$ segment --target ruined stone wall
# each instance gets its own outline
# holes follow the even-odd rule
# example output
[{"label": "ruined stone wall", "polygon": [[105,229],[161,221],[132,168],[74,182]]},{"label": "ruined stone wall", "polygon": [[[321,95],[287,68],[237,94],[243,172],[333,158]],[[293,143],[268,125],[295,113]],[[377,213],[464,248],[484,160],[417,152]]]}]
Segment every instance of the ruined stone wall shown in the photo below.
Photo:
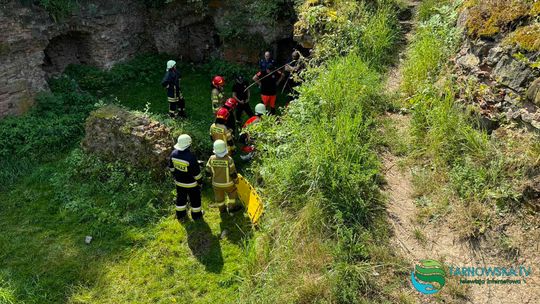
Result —
[{"label": "ruined stone wall", "polygon": [[[23,113],[30,108],[36,93],[47,89],[47,78],[62,72],[68,64],[87,64],[109,69],[116,63],[130,58],[139,53],[156,51],[173,55],[179,60],[194,61],[203,61],[215,56],[239,62],[256,62],[258,53],[251,49],[239,46],[242,41],[228,43],[223,45],[219,35],[218,26],[228,26],[221,23],[227,10],[231,10],[226,1],[209,1],[207,7],[202,8],[186,0],[177,0],[163,7],[148,9],[141,0],[108,1],[104,0],[79,1],[79,6],[67,17],[56,23],[41,7],[33,5],[23,6],[20,1],[0,1],[0,117]],[[270,27],[259,24],[249,25],[247,35],[260,35],[270,45],[292,37],[292,23],[283,22]]]},{"label": "ruined stone wall", "polygon": [[59,23],[55,23],[45,11],[36,6],[22,6],[19,1],[11,1],[6,4],[1,4],[0,17],[0,116],[23,113],[30,107],[36,93],[47,89],[47,78],[62,71],[69,63],[84,63],[106,68],[110,67],[115,63],[131,57],[138,52],[154,50],[153,46],[149,44],[146,32],[145,13],[142,4],[137,1],[124,1],[124,6],[115,1],[96,1],[81,7],[70,17]]},{"label": "ruined stone wall", "polygon": [[86,120],[85,131],[85,137],[81,144],[84,151],[96,154],[104,159],[112,161],[120,160],[133,166],[145,169],[157,176],[162,176],[165,172],[168,156],[170,155],[174,141],[170,133],[169,128],[141,113],[132,112],[122,108],[112,105],[108,105],[92,112]]}]

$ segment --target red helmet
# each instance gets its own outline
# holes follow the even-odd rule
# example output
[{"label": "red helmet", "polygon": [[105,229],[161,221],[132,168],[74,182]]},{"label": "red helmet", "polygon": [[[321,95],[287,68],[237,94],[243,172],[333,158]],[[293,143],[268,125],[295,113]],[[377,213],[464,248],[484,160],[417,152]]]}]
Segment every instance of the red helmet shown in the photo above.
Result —
[{"label": "red helmet", "polygon": [[222,107],[221,108],[220,107],[216,113],[216,118],[226,120],[229,118],[230,112],[226,108]]},{"label": "red helmet", "polygon": [[237,105],[238,103],[236,99],[234,98],[230,98],[225,102],[225,106],[229,107],[230,109],[234,109]]},{"label": "red helmet", "polygon": [[212,85],[216,87],[220,87],[225,85],[225,81],[224,77],[217,75],[218,76],[214,76],[212,80]]}]

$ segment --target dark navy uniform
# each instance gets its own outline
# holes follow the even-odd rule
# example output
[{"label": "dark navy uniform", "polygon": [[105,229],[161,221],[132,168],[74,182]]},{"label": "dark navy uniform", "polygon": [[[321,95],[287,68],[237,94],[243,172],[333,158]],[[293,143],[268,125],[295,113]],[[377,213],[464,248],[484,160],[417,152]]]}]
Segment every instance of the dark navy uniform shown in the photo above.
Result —
[{"label": "dark navy uniform", "polygon": [[185,101],[181,93],[180,88],[180,82],[181,76],[179,71],[175,68],[170,68],[166,73],[161,83],[162,86],[166,88],[169,105],[169,114],[171,117],[180,116],[185,117]]},{"label": "dark navy uniform", "polygon": [[189,196],[190,206],[191,204],[191,213],[193,218],[199,217],[202,215],[201,196],[201,190],[200,183],[202,180],[202,174],[197,159],[190,151],[189,148],[183,151],[177,150],[176,149],[171,153],[168,166],[174,178],[177,192],[176,211],[179,212],[185,212],[187,209],[187,200]]}]

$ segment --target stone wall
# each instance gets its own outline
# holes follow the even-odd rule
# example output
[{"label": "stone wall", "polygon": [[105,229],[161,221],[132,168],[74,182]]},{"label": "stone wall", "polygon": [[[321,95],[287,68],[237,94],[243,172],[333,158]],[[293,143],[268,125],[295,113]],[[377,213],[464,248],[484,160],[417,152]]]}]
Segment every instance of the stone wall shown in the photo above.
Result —
[{"label": "stone wall", "polygon": [[149,39],[147,38],[144,8],[139,1],[124,1],[126,5],[120,5],[115,1],[96,1],[81,7],[70,17],[60,23],[55,23],[45,11],[36,6],[23,6],[17,1],[11,1],[0,6],[0,117],[11,114],[20,114],[29,108],[36,93],[47,89],[47,78],[61,71],[70,63],[87,63],[108,69],[115,63],[131,57],[138,52],[154,50],[153,46],[147,43]]},{"label": "stone wall", "polygon": [[113,105],[108,105],[92,112],[87,119],[85,129],[85,137],[82,142],[82,148],[87,152],[96,154],[105,160],[114,161],[119,160],[134,166],[145,169],[157,176],[161,176],[166,172],[167,160],[172,150],[174,143],[169,128],[156,121],[142,114],[135,113]]},{"label": "stone wall", "polygon": [[[217,29],[227,11],[233,9],[224,1],[210,1],[208,7],[202,9],[186,0],[178,0],[159,8],[149,9],[139,0],[108,1],[104,0],[79,1],[79,7],[68,17],[57,23],[40,7],[34,5],[23,6],[20,1],[0,1],[0,118],[4,116],[24,113],[31,106],[36,93],[48,89],[47,82],[48,78],[63,71],[66,66],[72,63],[88,64],[110,69],[115,63],[131,58],[137,53],[158,51],[176,56],[178,60],[195,61],[203,61],[215,56],[242,62],[256,62],[258,54],[249,49],[237,46],[243,41],[223,45]],[[256,24],[250,26],[246,35],[261,35],[267,44],[276,45],[292,36],[292,22],[285,21],[271,26]]]},{"label": "stone wall", "polygon": [[524,2],[521,15],[516,15],[512,18],[495,14],[502,10],[500,6],[510,1],[497,3],[463,9],[458,22],[458,26],[465,29],[465,34],[462,46],[455,59],[457,80],[462,86],[460,97],[464,103],[469,103],[481,114],[482,122],[490,126],[496,127],[501,120],[522,122],[535,129],[540,129],[540,69],[536,66],[540,64],[540,48],[536,50],[515,42],[516,33],[520,33],[525,41],[536,41],[540,43],[540,32],[522,30],[531,27],[535,27],[537,22],[532,9]]}]

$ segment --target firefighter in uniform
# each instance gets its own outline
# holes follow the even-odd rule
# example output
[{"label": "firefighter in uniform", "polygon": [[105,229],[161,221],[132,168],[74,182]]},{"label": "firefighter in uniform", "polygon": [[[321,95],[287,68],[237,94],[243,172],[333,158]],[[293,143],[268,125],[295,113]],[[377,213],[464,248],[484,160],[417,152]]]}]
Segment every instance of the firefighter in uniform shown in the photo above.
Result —
[{"label": "firefighter in uniform", "polygon": [[181,76],[179,72],[176,67],[176,62],[173,60],[169,60],[167,63],[167,68],[166,73],[161,83],[162,86],[166,88],[169,105],[169,116],[174,118],[175,117],[179,117],[186,118],[185,107],[185,101],[182,94],[180,90],[180,82]]},{"label": "firefighter in uniform", "polygon": [[261,117],[267,113],[265,105],[260,103],[255,106],[255,115],[248,119],[245,123],[242,128],[243,130],[239,137],[240,141],[243,145],[242,150],[241,148],[242,154],[240,157],[242,160],[247,161],[251,160],[254,156],[255,148],[247,130],[246,130],[248,126],[256,124],[261,121]]},{"label": "firefighter in uniform", "polygon": [[212,89],[211,93],[212,105],[213,113],[215,114],[220,107],[224,105],[225,99],[224,91],[225,81],[223,77],[221,76],[216,76],[212,79],[211,86]]},{"label": "firefighter in uniform", "polygon": [[228,150],[230,154],[234,153],[235,148],[232,130],[227,127],[227,121],[230,116],[230,112],[226,108],[222,107],[216,113],[216,118],[215,122],[211,125],[210,130],[210,135],[212,142],[217,140],[221,140],[225,142],[228,146]]},{"label": "firefighter in uniform", "polygon": [[206,165],[206,169],[211,175],[212,183],[215,196],[215,201],[221,213],[228,211],[233,212],[241,209],[242,205],[237,200],[237,190],[236,186],[237,182],[237,173],[233,159],[228,155],[227,144],[221,140],[216,140],[213,145],[214,149],[214,155],[211,156]]},{"label": "firefighter in uniform", "polygon": [[234,98],[230,98],[224,103],[223,108],[227,109],[229,113],[229,117],[227,119],[226,124],[227,128],[233,132],[233,135],[235,135],[236,129],[236,125],[235,110],[238,104],[238,101]]},{"label": "firefighter in uniform", "polygon": [[194,220],[201,219],[203,215],[201,200],[201,195],[202,173],[196,158],[189,148],[191,146],[192,140],[188,134],[183,134],[178,137],[177,143],[174,147],[174,149],[169,158],[168,166],[175,180],[177,194],[176,203],[176,215],[178,219],[186,218],[188,205],[188,196],[190,201],[191,215]]}]

